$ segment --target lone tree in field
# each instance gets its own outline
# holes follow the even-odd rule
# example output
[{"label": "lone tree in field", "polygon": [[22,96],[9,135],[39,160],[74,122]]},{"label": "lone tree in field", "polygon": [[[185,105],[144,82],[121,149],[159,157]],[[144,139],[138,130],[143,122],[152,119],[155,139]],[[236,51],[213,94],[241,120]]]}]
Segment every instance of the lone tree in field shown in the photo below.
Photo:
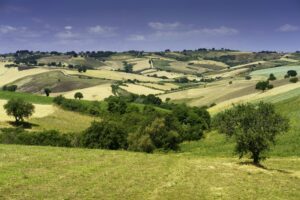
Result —
[{"label": "lone tree in field", "polygon": [[274,74],[272,72],[269,76],[268,80],[271,81],[277,80],[276,79],[276,78]]},{"label": "lone tree in field", "polygon": [[23,122],[24,120],[24,118],[28,118],[29,117],[33,114],[34,110],[34,105],[30,103],[26,102],[22,99],[11,99],[4,105],[4,109],[6,110],[7,115],[12,116],[14,116],[15,120],[16,123]]},{"label": "lone tree in field", "polygon": [[80,99],[79,100],[83,98],[83,94],[80,92],[76,92],[74,95],[75,100],[76,99]]},{"label": "lone tree in field", "polygon": [[52,92],[51,89],[47,88],[45,88],[44,90],[44,94],[45,93],[48,98],[51,92]]},{"label": "lone tree in field", "polygon": [[273,87],[274,86],[268,83],[270,82],[266,81],[260,81],[256,84],[255,89],[260,90],[264,91],[263,92],[268,89],[272,89]]},{"label": "lone tree in field", "polygon": [[297,75],[297,71],[293,70],[288,70],[287,73],[288,76],[291,77],[296,77]]},{"label": "lone tree in field", "polygon": [[266,158],[262,154],[269,150],[271,145],[275,143],[275,139],[278,134],[282,133],[287,131],[289,127],[288,119],[285,118],[278,113],[277,114],[274,107],[272,104],[260,102],[259,104],[244,104],[238,105],[217,115],[215,119],[215,124],[220,133],[224,133],[229,136],[234,138],[236,142],[235,152],[239,154],[240,159],[249,152],[254,164],[258,165],[261,160]]}]

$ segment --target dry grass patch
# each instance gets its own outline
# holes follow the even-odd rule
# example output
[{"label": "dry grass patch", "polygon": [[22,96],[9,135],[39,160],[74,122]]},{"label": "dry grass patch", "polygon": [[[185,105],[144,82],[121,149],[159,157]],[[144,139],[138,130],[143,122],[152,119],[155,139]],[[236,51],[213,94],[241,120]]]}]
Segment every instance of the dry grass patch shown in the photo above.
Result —
[{"label": "dry grass patch", "polygon": [[163,91],[154,89],[140,85],[132,84],[125,84],[128,86],[121,86],[119,87],[131,93],[142,95],[154,94],[158,94],[163,93]]},{"label": "dry grass patch", "polygon": [[77,90],[74,90],[62,93],[54,93],[50,95],[55,96],[62,95],[64,96],[71,99],[74,98],[74,94],[77,92],[81,92],[83,95],[85,100],[102,100],[112,95],[113,95],[110,82],[109,84],[104,84],[86,88]]}]

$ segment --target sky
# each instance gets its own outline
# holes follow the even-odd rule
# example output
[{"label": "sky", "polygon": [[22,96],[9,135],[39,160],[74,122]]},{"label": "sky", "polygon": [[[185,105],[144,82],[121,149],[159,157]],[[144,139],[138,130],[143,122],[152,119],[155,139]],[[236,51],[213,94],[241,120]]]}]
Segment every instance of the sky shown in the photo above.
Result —
[{"label": "sky", "polygon": [[290,52],[300,50],[300,0],[0,0],[0,53],[6,53],[26,49],[36,51],[99,51],[123,51],[132,50],[159,51],[167,49],[176,50],[204,48],[227,48],[246,51],[274,50]]}]

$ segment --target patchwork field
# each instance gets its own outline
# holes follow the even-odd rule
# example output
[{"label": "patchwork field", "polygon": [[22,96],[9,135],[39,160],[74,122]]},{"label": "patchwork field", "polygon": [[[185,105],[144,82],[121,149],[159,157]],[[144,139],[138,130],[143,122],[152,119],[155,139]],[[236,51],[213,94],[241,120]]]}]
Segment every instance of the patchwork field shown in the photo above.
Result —
[{"label": "patchwork field", "polygon": [[75,93],[80,92],[83,94],[85,100],[102,100],[112,95],[113,95],[110,82],[107,84],[103,84],[95,86],[82,89],[74,90],[66,92],[52,94],[52,96],[63,95],[64,97],[72,99],[73,98]]},{"label": "patchwork field", "polygon": [[121,86],[119,87],[131,93],[142,95],[155,94],[159,94],[164,92],[162,90],[154,89],[140,85],[134,84],[126,84],[126,86]]},{"label": "patchwork field", "polygon": [[109,82],[109,81],[101,79],[93,78],[89,78],[85,76],[81,75],[76,76],[76,75],[70,76],[72,75],[66,75],[60,71],[50,71],[52,72],[42,73],[37,75],[29,76],[17,80],[11,83],[12,84],[18,85],[18,90],[22,92],[41,93],[43,93],[43,89],[45,88],[49,88],[55,93],[60,92],[64,92],[72,90],[86,88],[102,84],[105,84]]}]

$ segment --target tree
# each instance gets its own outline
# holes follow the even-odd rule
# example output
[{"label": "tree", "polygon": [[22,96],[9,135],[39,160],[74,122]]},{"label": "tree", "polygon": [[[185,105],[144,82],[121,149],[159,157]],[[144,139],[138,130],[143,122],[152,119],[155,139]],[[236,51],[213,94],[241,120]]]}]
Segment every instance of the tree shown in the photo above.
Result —
[{"label": "tree", "polygon": [[240,158],[249,153],[250,153],[254,164],[258,164],[264,158],[263,153],[269,150],[271,145],[275,143],[276,136],[279,134],[287,131],[289,127],[289,123],[287,119],[275,111],[275,107],[271,104],[261,102],[257,104],[244,104],[238,105],[217,115],[214,122],[216,126],[220,133],[224,133],[229,136],[234,138],[236,143],[235,151],[238,153]]},{"label": "tree", "polygon": [[276,80],[276,78],[274,74],[272,72],[269,76],[268,80],[272,81]]},{"label": "tree", "polygon": [[46,95],[48,97],[52,91],[50,90],[52,89],[46,88],[45,87],[44,92]]},{"label": "tree", "polygon": [[85,131],[82,138],[82,142],[83,146],[90,148],[99,148],[116,150],[117,149],[127,149],[127,133],[125,132],[123,127],[121,127],[119,123],[114,121],[109,121],[105,121],[97,122],[93,122],[89,128]]},{"label": "tree", "polygon": [[255,89],[265,91],[267,88],[268,90],[269,82],[267,81],[259,81],[256,85]]},{"label": "tree", "polygon": [[75,100],[76,99],[80,99],[79,100],[83,98],[83,94],[80,92],[76,92],[74,95]]},{"label": "tree", "polygon": [[133,71],[133,65],[125,61],[123,62],[124,66],[124,71],[127,73],[132,73]]},{"label": "tree", "polygon": [[293,77],[297,76],[297,71],[293,70],[289,70],[288,69],[287,74],[289,77]]},{"label": "tree", "polygon": [[4,109],[6,110],[7,115],[14,116],[16,123],[23,122],[24,120],[24,118],[28,118],[29,117],[33,114],[34,110],[34,108],[33,104],[26,102],[22,99],[11,99],[4,105]]}]

